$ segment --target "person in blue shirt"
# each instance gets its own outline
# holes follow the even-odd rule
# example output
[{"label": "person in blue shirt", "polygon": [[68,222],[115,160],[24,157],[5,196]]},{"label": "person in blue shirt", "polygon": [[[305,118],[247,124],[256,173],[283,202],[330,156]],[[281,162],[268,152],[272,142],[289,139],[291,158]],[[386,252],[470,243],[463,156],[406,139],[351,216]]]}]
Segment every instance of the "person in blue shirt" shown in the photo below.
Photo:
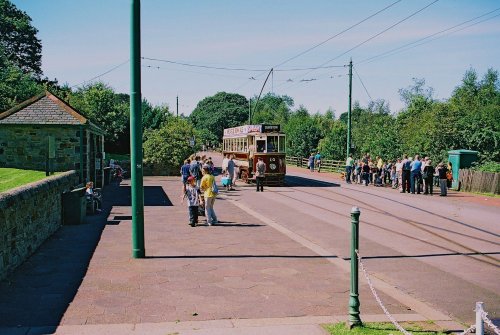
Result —
[{"label": "person in blue shirt", "polygon": [[417,194],[420,194],[420,190],[419,185],[421,178],[421,171],[422,163],[420,160],[420,156],[416,155],[414,160],[413,161],[410,166],[411,167],[410,188],[410,192],[415,195],[415,187],[417,190]]},{"label": "person in blue shirt", "polygon": [[184,162],[184,165],[182,166],[180,171],[183,185],[183,193],[187,192],[186,191],[186,185],[188,181],[189,180],[187,180],[190,175],[190,159],[186,159]]},{"label": "person in blue shirt", "polygon": [[319,151],[315,156],[314,159],[316,167],[317,165],[318,172],[320,172],[321,166],[321,155]]}]

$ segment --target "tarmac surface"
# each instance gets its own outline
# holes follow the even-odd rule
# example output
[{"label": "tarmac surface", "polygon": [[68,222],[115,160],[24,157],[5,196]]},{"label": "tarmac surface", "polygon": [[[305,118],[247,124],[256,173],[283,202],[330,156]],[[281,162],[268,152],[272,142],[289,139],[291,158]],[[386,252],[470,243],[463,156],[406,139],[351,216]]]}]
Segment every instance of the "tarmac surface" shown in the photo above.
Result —
[{"label": "tarmac surface", "polygon": [[[181,203],[181,185],[177,177],[144,177],[146,259],[131,259],[131,213],[129,180],[104,188],[104,212],[89,218],[88,223],[80,226],[64,226],[26,262],[0,285],[0,334],[272,334],[326,334],[319,324],[347,320],[349,293],[349,259],[350,209],[354,204],[362,208],[361,251],[383,303],[398,320],[434,320],[448,329],[460,330],[466,328],[454,321],[468,322],[475,317],[470,302],[477,298],[484,299],[490,315],[497,315],[500,308],[498,273],[498,225],[476,223],[472,218],[479,214],[498,219],[499,209],[493,200],[486,205],[473,196],[456,216],[449,216],[444,204],[464,199],[456,198],[424,200],[426,210],[443,217],[433,217],[439,228],[452,231],[452,240],[418,230],[420,220],[413,218],[410,226],[405,215],[414,216],[404,200],[395,212],[399,217],[390,216],[384,208],[386,200],[394,195],[394,190],[367,188],[359,195],[356,186],[341,185],[331,174],[310,175],[307,171],[289,167],[288,188],[266,188],[264,193],[256,193],[253,187],[237,186],[236,191],[222,191],[214,206],[221,224],[209,227],[202,223],[194,228],[187,225],[187,205]],[[363,321],[387,321],[365,282],[360,280],[361,314]],[[337,193],[355,194],[353,202]],[[474,279],[473,271],[480,271],[481,279]],[[457,306],[457,291],[464,306]],[[417,243],[409,242],[409,237],[417,238]],[[475,242],[471,252],[470,238]]]}]

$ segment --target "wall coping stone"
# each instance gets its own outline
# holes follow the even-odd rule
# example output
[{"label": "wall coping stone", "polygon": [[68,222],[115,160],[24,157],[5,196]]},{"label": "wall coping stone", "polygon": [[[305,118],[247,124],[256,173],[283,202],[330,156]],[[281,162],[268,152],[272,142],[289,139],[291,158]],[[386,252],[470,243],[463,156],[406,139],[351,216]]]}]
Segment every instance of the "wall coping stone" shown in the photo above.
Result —
[{"label": "wall coping stone", "polygon": [[51,185],[60,186],[67,182],[67,180],[75,176],[78,176],[78,172],[74,170],[70,170],[53,176],[48,177],[38,181],[20,186],[16,188],[0,193],[0,209],[6,209],[15,205],[18,200],[25,200],[30,198],[34,195],[42,191],[45,191],[49,189]]}]

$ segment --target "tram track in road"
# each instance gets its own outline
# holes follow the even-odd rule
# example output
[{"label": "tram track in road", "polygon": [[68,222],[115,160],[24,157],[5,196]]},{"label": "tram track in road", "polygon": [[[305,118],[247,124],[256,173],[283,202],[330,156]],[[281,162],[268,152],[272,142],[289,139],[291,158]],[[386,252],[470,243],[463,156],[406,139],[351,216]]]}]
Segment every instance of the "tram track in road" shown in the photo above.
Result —
[{"label": "tram track in road", "polygon": [[[476,261],[496,267],[500,267],[500,263],[496,258],[470,247],[458,242],[443,235],[433,231],[429,228],[422,227],[421,223],[409,219],[405,219],[384,210],[382,210],[362,200],[321,188],[318,189],[322,191],[351,199],[362,205],[369,210],[388,216],[413,227],[439,239],[463,249],[467,250],[467,252],[461,251],[447,247],[410,235],[375,224],[364,221],[368,225],[402,236],[430,245],[464,256]],[[313,207],[349,218],[350,216],[310,202],[285,194],[281,192],[270,191],[281,196],[302,202]],[[307,191],[296,187],[290,187],[295,191],[311,195],[332,201],[339,201],[334,199],[312,192]],[[448,231],[449,232],[478,240],[498,246],[500,244],[489,240],[469,236],[458,232]],[[303,184],[287,180],[288,185],[293,184],[300,186],[308,186]],[[441,228],[432,226],[425,224],[433,229],[439,229]],[[323,183],[320,180],[314,182]],[[346,204],[348,203],[340,201],[342,203]]]},{"label": "tram track in road", "polygon": [[[340,194],[332,191],[323,189],[318,189],[329,193],[348,198],[355,201],[366,205],[366,209],[373,212],[390,216],[400,221],[404,221],[408,223],[416,224],[416,225],[429,227],[433,229],[444,231],[448,233],[458,235],[467,238],[495,245],[496,246],[500,246],[500,243],[495,242],[490,240],[478,237],[473,237],[469,235],[448,229],[431,225],[426,223],[418,222],[408,219],[404,219],[384,210],[381,210],[373,206],[361,201],[357,199],[344,194]],[[291,188],[297,191],[309,194],[328,200],[330,200],[351,206],[352,204],[347,202],[334,199],[311,192],[306,191],[301,189]],[[358,191],[359,190],[345,189],[344,190]],[[296,183],[296,185],[304,185],[302,184]],[[315,182],[321,183],[321,181],[317,181]]]}]

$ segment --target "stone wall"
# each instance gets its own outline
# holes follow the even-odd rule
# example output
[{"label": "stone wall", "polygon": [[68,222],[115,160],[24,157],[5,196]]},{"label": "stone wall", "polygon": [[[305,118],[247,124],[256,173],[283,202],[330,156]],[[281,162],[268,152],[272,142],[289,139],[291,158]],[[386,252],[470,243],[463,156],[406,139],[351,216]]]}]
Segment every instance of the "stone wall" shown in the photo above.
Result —
[{"label": "stone wall", "polygon": [[80,127],[55,125],[48,126],[44,125],[1,125],[0,130],[0,167],[7,167],[27,169],[45,171],[48,149],[48,135],[54,136],[56,148],[56,157],[53,165],[54,171],[66,171],[80,168]]},{"label": "stone wall", "polygon": [[16,188],[6,192],[0,193],[0,279],[2,279],[25,260],[49,237],[61,226],[62,218],[61,193],[69,190],[78,183],[78,175],[76,171],[69,171],[40,181]]}]

